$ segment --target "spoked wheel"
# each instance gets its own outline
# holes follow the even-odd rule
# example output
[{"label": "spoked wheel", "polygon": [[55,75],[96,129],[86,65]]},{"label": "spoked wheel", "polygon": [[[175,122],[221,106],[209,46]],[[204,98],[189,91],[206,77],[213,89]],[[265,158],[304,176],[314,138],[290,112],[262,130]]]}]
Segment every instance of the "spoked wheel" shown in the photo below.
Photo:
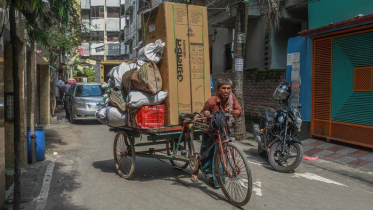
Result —
[{"label": "spoked wheel", "polygon": [[298,143],[289,142],[286,146],[286,154],[282,154],[282,147],[280,143],[281,142],[276,142],[271,146],[270,151],[268,155],[268,159],[271,166],[277,171],[285,173],[293,172],[300,164],[303,158],[303,146]]},{"label": "spoked wheel", "polygon": [[[187,141],[186,144],[186,148],[184,144],[185,139],[183,139],[180,143],[179,147],[176,153],[177,156],[188,158],[191,152],[191,148],[190,141]],[[174,160],[170,160],[170,162],[173,166],[184,169],[188,167],[189,163],[189,161],[185,162],[186,161]],[[173,155],[173,145],[175,141],[179,141],[176,138],[174,142],[173,140],[168,140],[167,143],[166,148],[167,146],[167,155],[169,156]],[[176,145],[175,146],[176,148]]]},{"label": "spoked wheel", "polygon": [[[243,206],[248,203],[251,197],[253,184],[252,181],[252,172],[247,160],[242,151],[237,148],[237,146],[231,143],[227,143],[226,145],[223,145],[223,154],[223,158],[220,151],[221,150],[216,150],[214,162],[214,172],[218,182],[222,189],[229,202],[236,206]],[[224,170],[224,161],[228,171]]]},{"label": "spoked wheel", "polygon": [[115,166],[119,175],[123,178],[126,179],[130,179],[132,176],[135,170],[135,165],[136,157],[133,139],[125,132],[123,131],[118,131],[118,132],[115,138],[113,152],[114,150],[114,156]]}]

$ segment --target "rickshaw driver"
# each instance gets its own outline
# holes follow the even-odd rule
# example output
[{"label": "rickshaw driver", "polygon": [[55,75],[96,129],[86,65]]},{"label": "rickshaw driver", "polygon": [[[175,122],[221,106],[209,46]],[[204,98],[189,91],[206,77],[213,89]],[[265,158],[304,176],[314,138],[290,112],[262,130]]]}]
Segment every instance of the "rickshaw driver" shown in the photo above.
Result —
[{"label": "rickshaw driver", "polygon": [[[242,109],[237,100],[235,96],[232,92],[232,81],[227,78],[220,78],[217,83],[217,95],[213,96],[207,100],[203,109],[200,113],[204,114],[206,110],[213,114],[217,111],[221,110],[225,113],[229,113],[233,116],[240,116],[242,112]],[[205,174],[212,174],[212,163],[215,150],[213,147],[206,156],[201,162]],[[205,133],[203,136],[200,154],[204,152],[212,145],[213,141],[210,136],[210,135]],[[198,170],[192,173],[191,180],[193,183],[198,181]],[[209,178],[209,183],[214,185],[218,188],[216,180],[212,177]]]}]

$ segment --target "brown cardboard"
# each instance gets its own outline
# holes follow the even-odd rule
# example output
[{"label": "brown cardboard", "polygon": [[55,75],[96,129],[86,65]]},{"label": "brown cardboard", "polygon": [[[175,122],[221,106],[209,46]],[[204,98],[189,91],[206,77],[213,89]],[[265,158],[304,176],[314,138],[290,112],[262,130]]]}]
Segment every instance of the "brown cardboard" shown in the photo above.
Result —
[{"label": "brown cardboard", "polygon": [[192,112],[199,112],[202,110],[205,103],[207,99],[211,97],[210,73],[209,50],[208,43],[209,45],[208,34],[207,11],[206,7],[197,6],[193,5],[188,5],[189,31],[190,58],[191,74],[192,103]]},{"label": "brown cardboard", "polygon": [[[199,21],[190,17],[189,7],[185,4],[166,2],[160,4],[150,12],[143,15],[145,35],[145,43],[155,42],[158,38],[166,43],[161,62],[158,65],[162,76],[163,84],[163,90],[168,91],[168,96],[165,102],[165,125],[179,125],[179,113],[190,113],[193,111],[201,111],[204,103],[210,96],[210,71],[209,64],[207,12],[206,8],[202,6],[203,14]],[[192,40],[194,45],[190,44],[191,30],[193,30],[196,38]],[[195,52],[189,52],[192,45],[193,49],[204,50],[204,51],[197,53],[197,58]],[[202,40],[202,27],[204,30],[204,40]],[[204,78],[205,82],[203,82],[203,66],[205,70]],[[193,7],[194,12],[197,8],[201,11],[201,7]],[[191,68],[191,65],[200,64],[196,67]],[[195,77],[191,71],[196,72]],[[191,19],[195,22],[190,23]],[[203,18],[203,24],[200,23]],[[188,25],[191,26],[188,31]],[[193,59],[189,58],[193,55]]]}]

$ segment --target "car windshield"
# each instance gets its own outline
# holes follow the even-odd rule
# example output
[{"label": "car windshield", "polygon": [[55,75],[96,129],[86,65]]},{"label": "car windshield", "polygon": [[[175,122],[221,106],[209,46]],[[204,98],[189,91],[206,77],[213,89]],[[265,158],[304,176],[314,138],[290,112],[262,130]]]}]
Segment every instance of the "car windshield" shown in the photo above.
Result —
[{"label": "car windshield", "polygon": [[75,96],[78,97],[86,97],[101,96],[103,95],[103,91],[100,86],[101,85],[78,85],[76,88]]}]

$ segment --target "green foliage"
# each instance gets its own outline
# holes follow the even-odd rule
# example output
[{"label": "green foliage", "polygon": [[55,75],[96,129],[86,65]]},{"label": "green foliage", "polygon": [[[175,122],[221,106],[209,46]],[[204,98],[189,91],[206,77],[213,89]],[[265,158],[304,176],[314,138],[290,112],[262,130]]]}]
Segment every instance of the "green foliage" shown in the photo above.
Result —
[{"label": "green foliage", "polygon": [[51,64],[57,59],[60,54],[71,54],[80,46],[82,37],[87,36],[88,30],[81,24],[80,13],[80,6],[76,0],[49,0],[50,4],[49,8],[42,0],[7,0],[7,4],[16,4],[16,9],[25,16],[27,23],[28,38],[30,43],[36,42],[44,46],[48,50]]},{"label": "green foliage", "polygon": [[84,75],[89,77],[90,76],[95,76],[95,70],[93,68],[89,67],[85,67],[84,70]]}]

